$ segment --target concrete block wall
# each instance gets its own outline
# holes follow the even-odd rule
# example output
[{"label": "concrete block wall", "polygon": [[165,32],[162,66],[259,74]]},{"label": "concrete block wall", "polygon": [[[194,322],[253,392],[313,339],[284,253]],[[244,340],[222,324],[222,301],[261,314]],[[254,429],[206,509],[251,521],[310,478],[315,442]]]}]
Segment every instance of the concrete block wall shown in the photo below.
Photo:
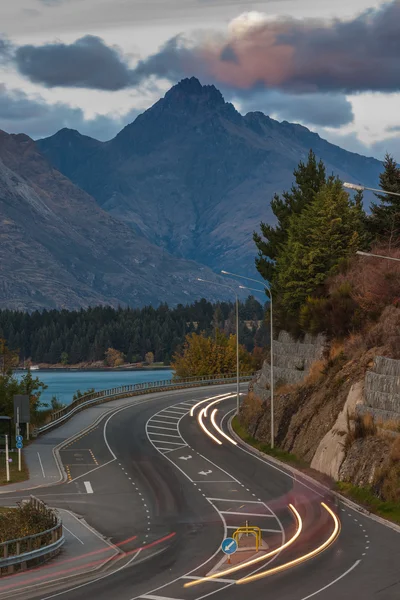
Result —
[{"label": "concrete block wall", "polygon": [[372,414],[376,420],[387,420],[400,421],[400,361],[385,357],[378,356],[374,358],[373,370],[367,372],[365,376],[364,399],[364,404],[357,405],[357,412],[360,414]]},{"label": "concrete block wall", "polygon": [[[295,384],[303,381],[309,370],[312,363],[322,357],[326,343],[325,337],[321,335],[313,336],[307,334],[302,341],[295,341],[287,331],[281,331],[273,344],[274,370],[274,384],[281,383]],[[270,377],[270,363],[265,361],[262,368],[251,383],[249,389],[263,400],[269,397]]]}]

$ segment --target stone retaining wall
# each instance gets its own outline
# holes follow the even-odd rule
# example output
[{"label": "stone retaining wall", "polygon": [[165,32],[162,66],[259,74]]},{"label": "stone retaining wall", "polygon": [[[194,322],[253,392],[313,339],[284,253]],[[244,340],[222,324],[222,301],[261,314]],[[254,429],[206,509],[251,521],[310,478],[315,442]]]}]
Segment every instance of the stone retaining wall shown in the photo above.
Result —
[{"label": "stone retaining wall", "polygon": [[357,414],[371,414],[377,420],[385,421],[390,420],[400,422],[400,361],[385,357],[378,356],[374,358],[373,370],[367,372],[365,376],[364,403],[357,406]]},{"label": "stone retaining wall", "polygon": [[[274,384],[297,384],[304,380],[313,362],[322,358],[326,343],[326,339],[323,335],[313,336],[307,333],[302,341],[295,341],[287,331],[281,331],[278,336],[278,339],[273,341],[274,375]],[[270,395],[269,389],[270,385],[270,363],[265,360],[263,366],[249,386],[249,390],[252,391],[263,400],[267,399]]]}]

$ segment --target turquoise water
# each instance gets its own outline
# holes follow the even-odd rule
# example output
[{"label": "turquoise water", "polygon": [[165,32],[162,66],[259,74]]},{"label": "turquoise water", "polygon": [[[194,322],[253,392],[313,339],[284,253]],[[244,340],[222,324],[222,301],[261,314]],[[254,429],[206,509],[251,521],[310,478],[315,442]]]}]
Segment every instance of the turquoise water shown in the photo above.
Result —
[{"label": "turquoise water", "polygon": [[[169,369],[163,369],[155,370],[129,371],[84,371],[44,370],[32,371],[32,375],[38,378],[49,387],[41,394],[41,401],[49,404],[53,395],[57,396],[60,402],[67,404],[71,403],[74,394],[78,389],[83,392],[93,387],[96,390],[108,389],[121,386],[153,381],[166,380],[172,378],[172,371]],[[22,371],[15,374],[18,378],[22,376]]]}]

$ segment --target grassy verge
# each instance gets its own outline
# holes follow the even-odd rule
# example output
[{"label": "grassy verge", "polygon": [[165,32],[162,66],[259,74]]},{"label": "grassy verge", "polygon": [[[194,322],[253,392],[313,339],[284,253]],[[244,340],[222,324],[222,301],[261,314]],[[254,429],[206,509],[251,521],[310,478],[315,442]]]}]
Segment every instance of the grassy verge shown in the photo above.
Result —
[{"label": "grassy verge", "polygon": [[[368,511],[400,525],[400,504],[396,503],[384,502],[374,495],[370,489],[357,487],[349,483],[339,482],[335,482],[334,486],[337,491],[360,505],[365,507]],[[232,427],[242,440],[264,453],[274,457],[303,471],[305,471],[313,476],[315,474],[317,480],[321,479],[316,472],[311,473],[306,462],[300,459],[294,455],[278,448],[271,449],[270,445],[260,442],[251,436],[239,422],[236,415],[232,421]]]},{"label": "grassy verge", "polygon": [[241,439],[255,448],[262,452],[300,469],[308,468],[308,464],[303,460],[292,454],[276,447],[272,449],[270,445],[259,441],[252,437],[239,422],[237,416],[235,416],[232,421],[232,425],[233,429]]},{"label": "grassy verge", "polygon": [[368,488],[361,488],[345,482],[337,482],[336,489],[343,495],[366,508],[371,512],[400,525],[400,504],[398,503],[385,502],[381,500]]},{"label": "grassy verge", "polygon": [[10,471],[10,481],[8,482],[6,480],[6,472],[5,457],[5,453],[0,453],[0,486],[4,486],[8,483],[14,483],[25,481],[29,478],[29,472],[24,459],[24,455],[22,451],[21,464],[21,472],[18,471],[18,454],[15,450],[15,452],[10,452],[10,457],[13,461],[9,463]]}]

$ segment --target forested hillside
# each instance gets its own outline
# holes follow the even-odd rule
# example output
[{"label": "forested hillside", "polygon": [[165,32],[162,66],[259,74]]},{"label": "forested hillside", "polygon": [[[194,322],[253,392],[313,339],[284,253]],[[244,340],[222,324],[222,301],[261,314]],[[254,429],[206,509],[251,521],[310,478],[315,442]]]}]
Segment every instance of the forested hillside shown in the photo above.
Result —
[{"label": "forested hillside", "polygon": [[[66,365],[104,360],[106,351],[110,348],[121,351],[127,363],[144,361],[147,353],[152,351],[155,361],[169,364],[171,358],[183,343],[186,335],[196,331],[212,335],[218,328],[228,334],[235,332],[234,304],[224,302],[213,304],[203,299],[189,305],[180,305],[172,309],[165,304],[155,309],[149,305],[141,309],[102,307],[96,307],[78,311],[57,310],[29,313],[7,310],[0,311],[0,338],[5,338],[11,350],[18,350],[21,362],[29,358],[34,362],[55,364],[61,362]],[[264,310],[261,304],[251,296],[244,302],[240,304],[240,342],[251,352],[255,345],[268,344],[268,328],[259,322],[263,319]]]}]

